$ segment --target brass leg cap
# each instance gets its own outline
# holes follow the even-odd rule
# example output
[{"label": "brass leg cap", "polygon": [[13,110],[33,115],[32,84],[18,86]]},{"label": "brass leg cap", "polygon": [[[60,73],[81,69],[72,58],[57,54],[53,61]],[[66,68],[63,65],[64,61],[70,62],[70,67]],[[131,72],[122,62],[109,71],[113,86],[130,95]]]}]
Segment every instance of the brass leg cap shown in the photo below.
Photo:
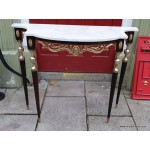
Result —
[{"label": "brass leg cap", "polygon": [[38,123],[42,122],[41,121],[41,118],[38,118]]}]

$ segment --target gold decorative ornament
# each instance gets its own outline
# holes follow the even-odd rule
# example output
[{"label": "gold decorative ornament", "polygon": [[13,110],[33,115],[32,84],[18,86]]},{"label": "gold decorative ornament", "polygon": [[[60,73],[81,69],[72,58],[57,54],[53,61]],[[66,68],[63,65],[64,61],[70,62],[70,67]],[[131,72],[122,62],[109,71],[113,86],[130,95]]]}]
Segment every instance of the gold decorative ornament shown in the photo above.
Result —
[{"label": "gold decorative ornament", "polygon": [[33,43],[31,39],[28,39],[29,48],[30,47],[34,46],[33,45]]},{"label": "gold decorative ornament", "polygon": [[116,73],[118,73],[119,69],[118,71],[118,66],[120,62],[120,61],[119,57],[120,53],[116,53],[115,60],[114,68],[113,72]]},{"label": "gold decorative ornament", "polygon": [[122,49],[123,45],[123,42],[121,40],[119,43],[119,49]]},{"label": "gold decorative ornament", "polygon": [[117,46],[113,43],[109,44],[105,44],[89,45],[77,45],[61,44],[49,42],[38,41],[38,44],[39,42],[42,46],[42,49],[47,49],[52,52],[57,52],[66,51],[71,55],[76,56],[83,55],[84,52],[90,52],[95,54],[99,54],[105,51],[109,51],[109,48],[112,46]]},{"label": "gold decorative ornament", "polygon": [[31,70],[33,71],[37,71],[37,67],[36,56],[35,50],[33,51],[31,51],[31,55],[30,60],[32,64],[32,66]]},{"label": "gold decorative ornament", "polygon": [[22,61],[26,58],[23,56],[24,49],[22,45],[22,42],[20,41],[18,41],[19,46],[18,50],[19,56],[19,60]]},{"label": "gold decorative ornament", "polygon": [[127,46],[124,52],[125,55],[123,59],[124,60],[122,61],[127,63],[128,61],[128,56],[130,52],[130,50],[128,49],[130,45],[131,44],[127,44]]},{"label": "gold decorative ornament", "polygon": [[16,35],[19,39],[20,36],[20,34],[19,30],[16,30]]}]

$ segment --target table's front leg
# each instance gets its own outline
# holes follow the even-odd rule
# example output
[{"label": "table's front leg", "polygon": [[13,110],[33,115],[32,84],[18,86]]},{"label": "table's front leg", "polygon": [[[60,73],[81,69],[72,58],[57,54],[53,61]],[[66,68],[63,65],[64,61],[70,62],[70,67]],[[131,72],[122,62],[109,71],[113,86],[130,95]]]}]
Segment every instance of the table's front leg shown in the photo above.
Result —
[{"label": "table's front leg", "polygon": [[133,40],[134,33],[133,32],[129,32],[128,34],[127,32],[128,38],[126,41],[126,46],[127,46],[124,52],[125,55],[122,61],[122,64],[120,76],[118,88],[116,100],[116,109],[119,101],[119,99],[121,90],[122,86],[122,85],[124,78],[125,73],[128,60],[128,56],[130,51],[129,48]]},{"label": "table's front leg", "polygon": [[23,35],[23,31],[19,29],[15,29],[15,33],[16,39],[18,42],[19,46],[18,50],[19,54],[19,60],[21,69],[22,77],[23,84],[25,96],[27,108],[29,109],[29,104],[28,95],[27,82],[26,78],[27,80],[26,75],[26,71],[25,58],[23,54],[24,50],[23,45],[22,47]]},{"label": "table's front leg", "polygon": [[38,78],[38,72],[37,61],[35,47],[35,38],[31,37],[27,37],[27,40],[28,48],[30,51],[31,55],[30,60],[32,64],[31,72],[32,74],[33,83],[35,96],[36,104],[37,111],[38,117],[38,122],[40,122],[40,116],[41,112],[40,105],[39,93]]},{"label": "table's front leg", "polygon": [[111,85],[110,93],[109,102],[108,111],[107,118],[107,122],[108,124],[109,120],[111,112],[113,100],[114,96],[116,83],[118,74],[118,66],[120,61],[119,57],[121,50],[122,52],[123,46],[123,40],[119,40],[118,42],[117,40],[116,47],[116,51],[115,60],[113,72],[112,76]]}]

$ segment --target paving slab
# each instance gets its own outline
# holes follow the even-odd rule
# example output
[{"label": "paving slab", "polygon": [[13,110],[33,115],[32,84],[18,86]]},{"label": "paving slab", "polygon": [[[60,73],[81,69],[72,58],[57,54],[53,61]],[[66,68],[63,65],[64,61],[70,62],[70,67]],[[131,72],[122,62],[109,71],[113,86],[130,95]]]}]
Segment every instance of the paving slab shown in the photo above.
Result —
[{"label": "paving slab", "polygon": [[89,131],[136,131],[136,127],[133,121],[133,118],[131,117],[111,117],[109,123],[106,123],[106,117],[96,116],[90,116],[89,115],[88,120]]},{"label": "paving slab", "polygon": [[0,131],[34,131],[36,126],[37,120],[37,116],[35,115],[0,115]]},{"label": "paving slab", "polygon": [[[110,83],[94,82],[85,82],[86,91],[87,105],[87,114],[90,115],[107,115],[108,111],[109,98],[110,88]],[[117,88],[114,97],[114,99],[112,108],[111,115],[120,116],[131,116],[130,112],[125,99],[121,91],[118,107],[116,109],[115,106],[116,98]]]},{"label": "paving slab", "polygon": [[126,99],[131,99],[131,91],[123,89],[122,92],[124,95]]},{"label": "paving slab", "polygon": [[42,110],[41,117],[41,123],[38,124],[37,129],[39,131],[83,131],[87,130],[86,122],[86,118],[85,99],[82,97],[46,97],[44,103]]},{"label": "paving slab", "polygon": [[46,95],[47,96],[84,96],[84,81],[59,81],[53,80],[55,81],[50,81]]},{"label": "paving slab", "polygon": [[[23,88],[17,89],[7,89],[6,93],[5,97],[6,96],[4,100],[0,101],[0,114],[37,114],[35,98],[34,94],[34,90],[33,86],[29,86],[28,88],[29,102],[29,110],[27,110],[26,106],[25,95],[24,97],[24,92]],[[39,88],[40,102],[40,103],[42,107],[43,100],[45,95],[47,82],[43,81],[42,80],[39,84]]]},{"label": "paving slab", "polygon": [[149,131],[150,131],[150,101],[135,100],[131,99],[127,99],[128,104],[132,113],[134,119],[136,123],[138,130]]},{"label": "paving slab", "polygon": [[1,89],[0,87],[0,92],[1,92],[5,93],[6,89]]}]

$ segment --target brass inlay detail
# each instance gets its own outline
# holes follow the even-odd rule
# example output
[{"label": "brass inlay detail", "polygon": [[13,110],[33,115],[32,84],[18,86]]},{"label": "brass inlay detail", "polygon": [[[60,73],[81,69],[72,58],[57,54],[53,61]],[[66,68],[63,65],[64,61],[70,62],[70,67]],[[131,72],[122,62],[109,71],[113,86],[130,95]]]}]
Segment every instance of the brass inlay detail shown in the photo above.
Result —
[{"label": "brass inlay detail", "polygon": [[47,49],[52,52],[56,52],[67,51],[70,55],[77,56],[81,55],[85,52],[90,52],[95,54],[99,54],[105,51],[109,51],[109,48],[112,46],[116,46],[116,44],[115,43],[105,44],[89,45],[75,45],[67,44],[63,44],[48,42],[38,41],[38,44],[39,42],[42,46],[42,49]]},{"label": "brass inlay detail", "polygon": [[32,64],[32,68],[30,69],[33,71],[37,71],[37,67],[36,54],[35,50],[30,51],[31,53],[31,55],[30,60]]},{"label": "brass inlay detail", "polygon": [[22,41],[19,40],[18,42],[19,46],[18,50],[19,54],[19,60],[22,61],[26,58],[23,56],[24,49],[22,45]]},{"label": "brass inlay detail", "polygon": [[148,85],[148,81],[143,81],[144,86],[147,86]]},{"label": "brass inlay detail", "polygon": [[20,36],[20,34],[19,30],[16,30],[16,35],[19,39]]},{"label": "brass inlay detail", "polygon": [[122,49],[123,45],[123,42],[121,40],[119,43],[119,49]]},{"label": "brass inlay detail", "polygon": [[130,52],[129,48],[130,46],[130,44],[128,42],[126,49],[124,51],[125,57],[124,55],[123,62],[126,62],[127,64],[128,60],[128,56]]},{"label": "brass inlay detail", "polygon": [[30,47],[34,46],[33,45],[33,43],[31,39],[28,39],[29,48]]},{"label": "brass inlay detail", "polygon": [[119,69],[118,71],[118,66],[120,62],[120,61],[119,57],[120,53],[116,53],[115,60],[114,68],[113,72],[116,73],[118,73]]}]

